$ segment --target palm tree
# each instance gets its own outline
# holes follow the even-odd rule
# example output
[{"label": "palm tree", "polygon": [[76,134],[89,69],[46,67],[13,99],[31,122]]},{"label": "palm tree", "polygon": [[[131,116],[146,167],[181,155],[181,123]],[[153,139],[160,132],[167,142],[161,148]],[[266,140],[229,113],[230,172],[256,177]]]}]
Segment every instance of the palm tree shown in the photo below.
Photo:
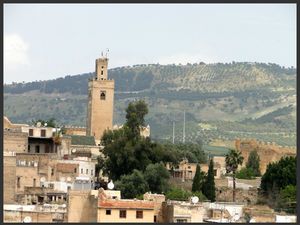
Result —
[{"label": "palm tree", "polygon": [[237,150],[231,149],[230,149],[228,153],[226,155],[226,160],[225,158],[226,165],[226,169],[227,173],[233,172],[233,202],[235,202],[235,193],[236,183],[235,178],[237,169],[239,165],[242,165],[244,158],[241,154],[241,152]]}]

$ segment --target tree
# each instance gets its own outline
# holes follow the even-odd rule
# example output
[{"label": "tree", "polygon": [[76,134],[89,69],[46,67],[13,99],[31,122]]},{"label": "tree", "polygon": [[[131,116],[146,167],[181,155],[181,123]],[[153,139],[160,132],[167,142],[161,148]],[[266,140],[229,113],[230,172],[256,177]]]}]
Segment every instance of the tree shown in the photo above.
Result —
[{"label": "tree", "polygon": [[189,200],[187,199],[193,195],[192,192],[178,188],[173,187],[173,188],[170,189],[166,194],[166,199],[182,201],[184,201]]},{"label": "tree", "polygon": [[296,199],[297,189],[295,185],[287,185],[286,187],[280,190],[279,196],[279,200],[277,206],[278,207],[285,210],[286,212],[291,213],[296,213]]},{"label": "tree", "polygon": [[202,191],[203,183],[204,183],[205,175],[203,171],[201,171],[200,166],[201,165],[197,164],[195,176],[194,175],[192,187],[192,192],[198,192],[196,191],[200,192]]},{"label": "tree", "polygon": [[140,136],[140,128],[145,125],[144,122],[145,122],[144,118],[147,113],[148,113],[148,109],[147,104],[142,100],[141,100],[134,102],[130,102],[126,110],[126,121],[125,126],[127,126],[128,127],[130,132],[129,134],[131,139],[138,139]]},{"label": "tree", "polygon": [[168,183],[167,182],[170,176],[169,173],[163,164],[164,163],[157,163],[155,164],[149,164],[146,169],[144,173],[145,180],[146,180],[148,184],[151,191],[152,192],[157,193],[161,193],[167,191],[168,187]]},{"label": "tree", "polygon": [[103,152],[105,160],[102,170],[112,179],[115,180],[119,180],[122,175],[131,174],[135,168],[143,173],[149,164],[153,164],[161,162],[168,162],[177,163],[180,158],[177,149],[169,148],[169,146],[164,145],[153,142],[149,137],[145,138],[140,136],[139,129],[144,123],[144,117],[147,111],[147,105],[142,101],[137,101],[139,102],[130,103],[126,111],[127,113],[126,117],[128,122],[120,129],[116,130],[109,130],[104,132],[101,142],[104,147]]},{"label": "tree", "polygon": [[226,164],[226,169],[227,173],[231,173],[232,171],[233,177],[233,202],[235,202],[235,197],[236,179],[235,181],[236,176],[236,172],[239,165],[242,165],[244,157],[242,156],[240,151],[232,149],[230,149],[228,153],[227,152],[225,160]]},{"label": "tree", "polygon": [[236,173],[236,178],[241,179],[254,179],[255,175],[255,173],[252,168],[249,168],[243,167],[241,170]]},{"label": "tree", "polygon": [[254,171],[254,176],[261,176],[261,174],[259,166],[260,162],[260,158],[256,150],[250,152],[246,166],[247,169],[252,169],[253,173]]},{"label": "tree", "polygon": [[179,188],[175,187],[172,187],[166,194],[166,199],[182,201],[185,201],[189,199],[189,198],[193,196],[197,196],[201,202],[202,201],[207,200],[206,196],[203,195],[201,191],[199,192],[193,192]]},{"label": "tree", "polygon": [[205,182],[202,189],[203,194],[210,200],[213,202],[215,201],[215,189],[214,172],[214,166],[212,158],[210,161],[208,173],[206,177]]},{"label": "tree", "polygon": [[290,157],[283,157],[277,162],[275,162],[268,164],[267,169],[261,180],[261,189],[266,192],[273,192],[273,187],[276,186],[280,190],[284,188],[288,185],[296,185],[296,157],[288,156]]},{"label": "tree", "polygon": [[149,187],[141,171],[135,170],[133,170],[133,173],[129,175],[123,175],[120,180],[115,182],[116,188],[117,189],[121,191],[122,197],[123,198],[135,198],[148,191],[149,191]]}]

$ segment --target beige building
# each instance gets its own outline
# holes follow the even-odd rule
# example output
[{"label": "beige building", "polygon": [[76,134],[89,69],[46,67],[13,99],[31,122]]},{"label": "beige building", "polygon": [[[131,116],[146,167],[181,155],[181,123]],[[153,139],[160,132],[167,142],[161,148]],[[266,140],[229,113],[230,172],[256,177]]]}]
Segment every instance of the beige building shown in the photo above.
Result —
[{"label": "beige building", "polygon": [[15,124],[10,121],[5,115],[3,118],[3,128],[7,130],[8,129],[21,129],[21,127],[30,126],[26,124]]},{"label": "beige building", "polygon": [[68,222],[72,223],[87,222],[97,222],[97,211],[98,195],[98,191],[93,191],[83,190],[85,191],[77,190],[70,190],[68,196],[68,215],[67,213]]},{"label": "beige building", "polygon": [[163,214],[164,222],[167,223],[201,223],[207,217],[208,209],[209,208],[202,203],[193,203],[181,201],[173,201],[169,200],[165,202],[163,202]]},{"label": "beige building", "polygon": [[[187,159],[180,161],[179,165],[175,166],[174,166],[169,163],[166,164],[166,168],[171,172],[171,176],[175,178],[180,178],[186,180],[191,180],[194,178],[196,171],[197,163],[189,163]],[[225,162],[225,157],[217,156],[219,157],[213,157],[214,167],[214,171],[215,179],[219,178],[226,173]],[[207,173],[209,168],[209,164],[200,164],[200,168],[203,172]]]},{"label": "beige building", "polygon": [[64,129],[64,134],[69,135],[80,135],[85,136],[86,134],[86,129],[85,127],[71,126],[66,126],[62,129]]},{"label": "beige building", "polygon": [[98,206],[97,218],[97,222],[110,223],[108,222],[117,223],[122,223],[126,222],[137,223],[154,223],[154,210],[155,206],[153,201],[144,200],[128,199],[113,199],[108,196],[103,189],[99,189]]},{"label": "beige building", "polygon": [[3,194],[4,200],[3,198],[4,204],[13,204],[15,201],[15,193],[16,173],[16,156],[12,154],[10,154],[10,155],[6,153],[3,158]]},{"label": "beige building", "polygon": [[154,220],[153,222],[163,223],[163,215],[162,204],[165,200],[165,195],[161,194],[153,194],[148,192],[144,194],[143,197],[144,200],[153,201],[154,205]]},{"label": "beige building", "polygon": [[12,223],[10,222],[17,223],[26,223],[30,222],[35,223],[51,223],[53,222],[58,223],[67,222],[67,218],[66,215],[67,211],[66,209],[66,205],[55,205],[51,204],[45,205],[20,205],[4,204],[3,209],[3,222],[6,223]]},{"label": "beige building", "polygon": [[87,121],[87,125],[86,134],[90,136],[94,136],[97,141],[101,140],[104,131],[108,129],[112,129],[113,119],[114,92],[114,80],[108,80],[108,58],[104,57],[96,59],[96,76],[89,81],[88,88],[88,98]]}]

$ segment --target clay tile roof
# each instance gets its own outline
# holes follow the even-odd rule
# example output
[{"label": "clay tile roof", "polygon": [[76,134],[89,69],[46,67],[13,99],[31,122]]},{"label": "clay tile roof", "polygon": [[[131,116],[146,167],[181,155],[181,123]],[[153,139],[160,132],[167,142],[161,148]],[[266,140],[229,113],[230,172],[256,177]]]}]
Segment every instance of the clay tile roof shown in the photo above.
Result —
[{"label": "clay tile roof", "polygon": [[154,202],[139,200],[119,200],[113,199],[111,200],[100,200],[98,203],[98,207],[103,208],[113,208],[130,209],[154,209]]},{"label": "clay tile roof", "polygon": [[59,164],[58,162],[56,167],[58,172],[66,172],[73,173],[74,171],[74,169],[78,167],[78,164],[61,163],[60,163]]}]

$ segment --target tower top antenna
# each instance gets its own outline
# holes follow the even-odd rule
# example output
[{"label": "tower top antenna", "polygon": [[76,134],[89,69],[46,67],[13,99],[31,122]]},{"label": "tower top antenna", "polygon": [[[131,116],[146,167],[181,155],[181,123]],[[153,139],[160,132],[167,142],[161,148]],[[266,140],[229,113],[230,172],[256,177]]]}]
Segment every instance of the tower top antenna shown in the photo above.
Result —
[{"label": "tower top antenna", "polygon": [[107,47],[105,57],[107,58],[108,57],[109,49]]}]

